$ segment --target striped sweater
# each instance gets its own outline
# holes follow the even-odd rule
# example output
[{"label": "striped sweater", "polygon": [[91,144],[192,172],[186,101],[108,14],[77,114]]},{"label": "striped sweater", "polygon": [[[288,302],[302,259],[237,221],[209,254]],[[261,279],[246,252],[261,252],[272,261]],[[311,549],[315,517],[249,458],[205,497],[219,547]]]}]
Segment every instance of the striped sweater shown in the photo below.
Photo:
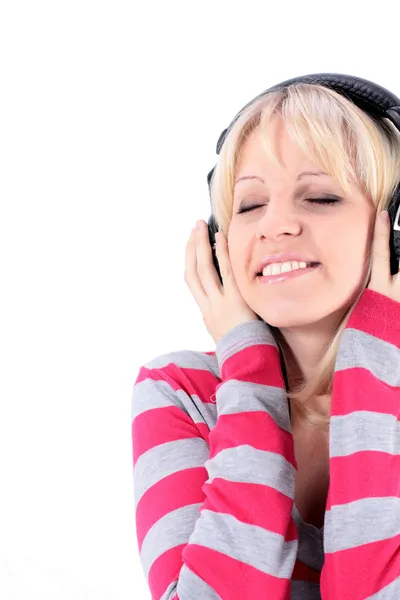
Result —
[{"label": "striped sweater", "polygon": [[303,521],[294,503],[296,464],[287,397],[278,348],[267,324],[260,320],[237,325],[222,337],[213,352],[183,350],[162,355],[141,367],[133,388],[132,413],[133,471],[136,530],[140,560],[153,600],[400,600],[400,303],[366,288],[351,314],[340,341],[333,381],[329,438],[330,483],[324,522],[321,530]]}]

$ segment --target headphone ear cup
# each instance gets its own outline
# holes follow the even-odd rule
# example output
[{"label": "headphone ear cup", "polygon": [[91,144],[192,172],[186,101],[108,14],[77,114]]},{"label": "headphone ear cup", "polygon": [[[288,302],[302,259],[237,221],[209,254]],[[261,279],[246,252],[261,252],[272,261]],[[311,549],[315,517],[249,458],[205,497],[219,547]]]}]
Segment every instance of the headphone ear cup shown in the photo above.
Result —
[{"label": "headphone ear cup", "polygon": [[214,215],[211,215],[208,221],[208,230],[209,240],[212,252],[213,263],[221,283],[223,286],[223,282],[219,267],[218,259],[217,258],[215,246],[216,242],[215,234],[218,232],[218,226]]},{"label": "headphone ear cup", "polygon": [[395,230],[394,227],[396,223],[396,219],[397,213],[400,209],[400,183],[397,187],[389,204],[388,211],[390,223],[390,238],[389,242],[390,252],[390,269],[391,275],[396,275],[399,271],[400,249],[400,230]]},{"label": "headphone ear cup", "polygon": [[210,195],[211,197],[211,183],[212,177],[215,169],[215,165],[210,171],[207,176],[207,182],[209,190]]}]

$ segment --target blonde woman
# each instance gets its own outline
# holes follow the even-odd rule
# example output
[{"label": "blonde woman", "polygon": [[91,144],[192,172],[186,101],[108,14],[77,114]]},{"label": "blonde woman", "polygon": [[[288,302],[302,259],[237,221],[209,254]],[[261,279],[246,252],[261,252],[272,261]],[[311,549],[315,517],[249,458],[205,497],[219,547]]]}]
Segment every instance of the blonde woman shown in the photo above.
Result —
[{"label": "blonde woman", "polygon": [[219,227],[214,253],[211,226],[201,220],[190,235],[186,250],[185,281],[201,311],[207,329],[215,343],[215,349],[205,352],[182,350],[159,356],[141,368],[133,390],[132,430],[136,524],[139,554],[153,600],[286,600],[400,599],[400,297],[397,231],[400,171],[400,100],[376,84],[348,76],[323,74],[297,79],[262,93],[242,110],[218,141],[219,160],[209,179],[213,218]]}]

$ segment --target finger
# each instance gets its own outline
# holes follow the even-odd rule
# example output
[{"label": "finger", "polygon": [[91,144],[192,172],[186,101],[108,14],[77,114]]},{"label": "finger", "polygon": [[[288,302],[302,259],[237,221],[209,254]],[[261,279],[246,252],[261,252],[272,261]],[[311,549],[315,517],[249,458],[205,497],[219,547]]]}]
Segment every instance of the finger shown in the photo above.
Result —
[{"label": "finger", "polygon": [[232,268],[229,255],[228,244],[223,232],[218,232],[216,236],[217,243],[216,250],[221,276],[223,280],[225,290],[234,281]]},{"label": "finger", "polygon": [[[212,300],[212,298],[221,293],[221,284],[212,259],[212,251],[209,239],[207,224],[202,220],[199,227],[196,232],[197,265],[197,269],[201,284],[207,296]],[[216,238],[216,253],[218,258],[219,247],[218,236]]]},{"label": "finger", "polygon": [[371,280],[373,280],[374,284],[380,286],[386,286],[391,279],[390,266],[390,245],[389,247],[390,224],[387,211],[383,211],[386,220],[384,220],[381,213],[376,220],[375,225],[373,246],[372,253],[372,259]]},{"label": "finger", "polygon": [[185,274],[184,278],[195,300],[201,309],[204,307],[207,300],[206,294],[199,277],[197,265],[196,233],[195,229],[193,229],[190,236],[186,247],[185,264]]}]

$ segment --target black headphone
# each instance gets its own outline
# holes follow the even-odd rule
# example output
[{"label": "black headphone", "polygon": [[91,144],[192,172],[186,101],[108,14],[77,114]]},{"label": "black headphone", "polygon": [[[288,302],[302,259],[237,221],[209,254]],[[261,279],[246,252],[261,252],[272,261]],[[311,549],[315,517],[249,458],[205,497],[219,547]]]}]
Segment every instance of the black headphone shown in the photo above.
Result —
[{"label": "black headphone", "polygon": [[[302,76],[287,80],[268,89],[257,96],[243,107],[225,130],[221,134],[217,142],[216,153],[219,154],[225,139],[233,125],[245,109],[257,99],[271,92],[287,87],[292,84],[303,83],[318,84],[330,88],[348,98],[364,111],[374,116],[384,117],[390,120],[400,132],[400,99],[388,90],[370,81],[354,76],[332,73],[321,73]],[[391,226],[390,241],[390,268],[392,276],[399,271],[400,249],[400,183],[396,188],[388,207]],[[212,213],[208,221],[209,240],[212,250],[213,262],[221,282],[222,280],[214,246],[215,242],[215,234],[218,230],[218,225],[215,217]],[[211,199],[211,180],[215,167],[208,173],[207,180]]]}]

